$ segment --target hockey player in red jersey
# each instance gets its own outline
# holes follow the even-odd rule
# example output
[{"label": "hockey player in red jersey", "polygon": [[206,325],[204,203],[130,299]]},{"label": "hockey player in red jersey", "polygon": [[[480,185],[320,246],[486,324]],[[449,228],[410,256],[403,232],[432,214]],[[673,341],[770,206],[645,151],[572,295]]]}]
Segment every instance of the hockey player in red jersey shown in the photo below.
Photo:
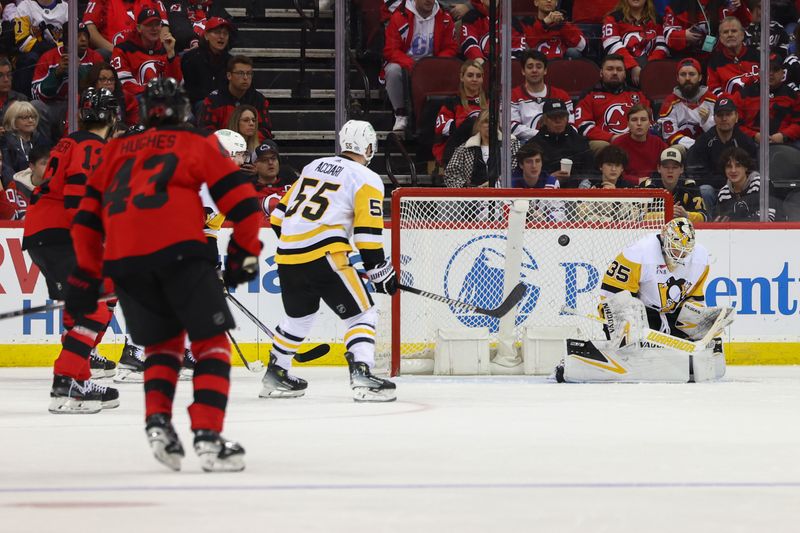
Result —
[{"label": "hockey player in red jersey", "polygon": [[145,378],[146,434],[156,459],[173,470],[179,470],[185,452],[171,422],[173,401],[187,332],[197,361],[193,375],[194,401],[188,409],[194,434],[194,448],[205,471],[241,471],[244,467],[242,446],[221,436],[229,391],[230,345],[225,332],[235,326],[203,232],[205,215],[199,192],[202,184],[206,183],[218,208],[235,227],[228,245],[223,282],[228,288],[253,279],[258,271],[260,211],[253,187],[223,150],[217,139],[184,125],[189,115],[189,101],[175,79],[159,77],[147,84],[140,108],[146,131],[113,139],[103,151],[102,161],[90,178],[72,229],[78,264],[68,281],[66,308],[72,312],[90,312],[96,307],[102,275],[111,276],[133,341],[145,346]]},{"label": "hockey player in red jersey", "polygon": [[[44,275],[51,299],[64,299],[67,279],[76,262],[70,231],[80,200],[84,195],[87,176],[98,163],[101,149],[110,133],[117,114],[117,103],[112,93],[104,89],[89,88],[81,95],[79,131],[62,139],[52,151],[43,182],[34,192],[25,220],[23,246]],[[118,394],[115,389],[100,386],[90,380],[90,354],[101,338],[114,312],[106,302],[85,313],[65,312],[63,322],[66,332],[63,337],[62,348],[54,366],[54,378],[49,409],[51,413],[96,413],[119,405]]]}]

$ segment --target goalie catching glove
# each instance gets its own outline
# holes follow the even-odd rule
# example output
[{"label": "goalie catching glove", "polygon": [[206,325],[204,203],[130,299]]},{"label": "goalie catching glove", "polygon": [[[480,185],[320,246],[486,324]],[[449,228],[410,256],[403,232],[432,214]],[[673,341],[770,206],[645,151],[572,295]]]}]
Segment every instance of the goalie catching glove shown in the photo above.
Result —
[{"label": "goalie catching glove", "polygon": [[65,310],[73,316],[84,315],[94,312],[97,308],[102,280],[94,277],[80,269],[76,269],[67,279],[67,286],[65,292]]},{"label": "goalie catching glove", "polygon": [[223,280],[225,287],[232,288],[242,283],[245,283],[255,278],[258,272],[258,256],[251,253],[239,246],[232,236],[229,242],[227,250],[227,255],[225,263],[225,269],[223,273]]},{"label": "goalie catching glove", "polygon": [[691,340],[696,341],[702,339],[711,328],[715,330],[712,334],[716,336],[720,334],[725,328],[733,322],[734,318],[733,309],[726,307],[707,307],[698,302],[688,301],[681,306],[677,316],[676,328],[685,334]]},{"label": "goalie catching glove", "polygon": [[396,274],[392,264],[389,260],[385,260],[372,268],[367,270],[367,275],[369,279],[373,284],[377,292],[385,294],[392,295],[397,291],[397,283]]}]

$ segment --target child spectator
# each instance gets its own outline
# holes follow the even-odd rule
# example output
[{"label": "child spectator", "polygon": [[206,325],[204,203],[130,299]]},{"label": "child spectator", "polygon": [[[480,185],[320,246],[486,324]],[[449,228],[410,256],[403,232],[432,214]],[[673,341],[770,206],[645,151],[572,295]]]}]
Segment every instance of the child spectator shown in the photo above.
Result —
[{"label": "child spectator", "polygon": [[619,0],[616,9],[605,17],[603,21],[603,47],[606,54],[617,54],[622,56],[631,81],[634,85],[638,86],[642,67],[646,62],[667,58],[669,54],[662,32],[661,20],[656,14],[653,0]]},{"label": "child spectator", "polygon": [[577,107],[575,120],[578,131],[589,139],[593,152],[597,152],[615,138],[627,133],[628,129],[627,118],[628,109],[639,103],[649,109],[650,103],[645,95],[641,92],[630,88],[625,84],[626,74],[623,57],[617,54],[609,54],[603,60],[600,73],[600,83],[581,99]]},{"label": "child spectator", "polygon": [[748,47],[744,43],[744,30],[741,21],[734,17],[728,16],[722,20],[719,26],[720,42],[716,49],[710,56],[707,68],[708,72],[708,87],[717,94],[724,93],[730,94],[744,86],[757,81],[760,55],[757,49]]},{"label": "child spectator", "polygon": [[573,103],[566,91],[543,82],[547,72],[548,58],[540,51],[527,49],[520,58],[524,80],[520,86],[513,88],[511,96],[511,133],[522,142],[529,140],[538,133],[544,105],[546,101],[553,99],[564,102],[568,111],[569,123],[574,123]]},{"label": "child spectator", "polygon": [[637,186],[652,173],[656,170],[660,155],[667,145],[659,136],[650,133],[651,122],[650,109],[638,104],[630,108],[627,113],[629,132],[620,136],[610,143],[620,147],[628,153],[629,161],[623,178],[632,185]]},{"label": "child spectator", "polygon": [[550,59],[560,58],[564,57],[568,49],[574,49],[576,55],[580,55],[586,47],[587,43],[583,34],[577,26],[567,20],[563,12],[556,10],[558,0],[533,0],[538,11],[535,17],[525,17],[514,19],[513,24],[516,31],[524,36],[527,47],[541,52]]},{"label": "child spectator", "polygon": [[645,188],[664,189],[671,193],[674,201],[674,217],[684,217],[689,219],[693,222],[701,222],[707,220],[708,216],[700,190],[695,181],[683,176],[684,167],[683,162],[684,158],[681,150],[676,147],[670,147],[662,151],[657,170],[639,186]]},{"label": "child spectator", "polygon": [[435,121],[434,132],[435,136],[432,152],[437,162],[442,166],[446,166],[454,150],[472,135],[472,126],[475,119],[482,110],[487,108],[488,103],[483,88],[484,73],[481,62],[469,60],[463,63],[460,71],[459,96],[450,100],[441,107]]},{"label": "child spectator", "polygon": [[393,131],[404,132],[408,126],[404,72],[410,73],[416,61],[424,57],[432,56],[441,57],[455,57],[458,52],[458,46],[454,38],[455,25],[451,16],[434,0],[406,0],[404,4],[400,5],[391,16],[385,31],[384,66],[381,78],[384,82],[388,96],[394,110],[395,120]]},{"label": "child spectator", "polygon": [[716,44],[716,39],[713,35],[718,28],[719,22],[728,16],[734,16],[740,21],[743,27],[750,24],[752,17],[746,2],[742,0],[670,0],[664,15],[664,35],[672,56],[680,57],[694,57],[704,62]]},{"label": "child spectator", "polygon": [[203,100],[199,110],[199,126],[211,132],[226,128],[236,107],[242,104],[248,104],[258,110],[258,129],[260,141],[272,137],[271,124],[269,113],[269,101],[253,87],[253,61],[245,56],[238,55],[232,57],[228,62],[226,75],[228,83],[223,88],[213,91]]},{"label": "child spectator", "polygon": [[[760,195],[761,181],[760,176],[754,169],[752,160],[746,151],[738,147],[732,147],[725,150],[721,155],[719,163],[725,174],[727,182],[720,190],[718,195],[714,221],[718,222],[739,221],[760,221]],[[778,209],[776,208],[777,202],[770,190],[770,206],[768,212],[768,221],[775,221]]]},{"label": "child spectator", "polygon": [[181,63],[186,91],[193,108],[213,91],[223,88],[227,83],[226,70],[231,56],[229,52],[230,46],[230,37],[234,27],[228,20],[217,17],[213,17],[205,23],[204,35],[199,40],[199,45],[183,54],[181,58]]},{"label": "child spectator", "polygon": [[[577,181],[569,182],[572,175],[577,177],[592,171],[593,163],[592,156],[588,141],[568,122],[569,114],[567,105],[559,100],[548,100],[544,105],[542,123],[542,127],[532,141],[541,147],[543,151],[542,157],[544,171],[558,179],[562,187],[575,186]],[[560,162],[562,158],[570,159],[573,163],[570,172],[562,171]]]},{"label": "child spectator", "polygon": [[14,174],[12,182],[6,186],[6,197],[15,207],[16,212],[14,218],[18,220],[24,219],[27,208],[30,204],[33,190],[42,183],[44,174],[49,160],[50,152],[50,147],[46,145],[38,145],[31,149],[29,156],[30,161],[28,168]]},{"label": "child spectator", "polygon": [[581,182],[579,188],[615,189],[618,188],[630,188],[633,186],[622,177],[628,163],[628,157],[625,151],[619,147],[614,145],[608,145],[599,151],[595,159],[598,168],[600,172],[600,182],[593,185],[591,180],[586,179]]},{"label": "child spectator", "polygon": [[714,116],[713,109],[716,98],[706,86],[701,85],[702,71],[700,64],[696,59],[687,58],[680,61],[677,68],[677,85],[671,94],[667,96],[662,104],[658,121],[660,125],[663,139],[670,145],[677,144],[687,149],[691,148],[697,137],[714,126]]}]

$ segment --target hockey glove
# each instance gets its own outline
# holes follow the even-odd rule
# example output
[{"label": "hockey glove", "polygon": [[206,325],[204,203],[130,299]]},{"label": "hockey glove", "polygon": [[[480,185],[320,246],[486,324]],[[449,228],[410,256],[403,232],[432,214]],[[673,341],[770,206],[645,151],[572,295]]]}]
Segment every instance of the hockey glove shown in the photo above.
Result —
[{"label": "hockey glove", "polygon": [[369,279],[374,285],[377,292],[385,294],[392,295],[397,291],[397,283],[396,274],[392,264],[387,259],[367,271],[367,275]]},{"label": "hockey glove", "polygon": [[258,257],[241,248],[232,237],[228,245],[223,278],[225,287],[232,288],[242,283],[245,283],[255,278],[258,272]]},{"label": "hockey glove", "polygon": [[74,316],[85,315],[94,312],[97,308],[102,280],[94,277],[77,267],[67,279],[67,285],[65,291],[65,308],[67,312]]}]

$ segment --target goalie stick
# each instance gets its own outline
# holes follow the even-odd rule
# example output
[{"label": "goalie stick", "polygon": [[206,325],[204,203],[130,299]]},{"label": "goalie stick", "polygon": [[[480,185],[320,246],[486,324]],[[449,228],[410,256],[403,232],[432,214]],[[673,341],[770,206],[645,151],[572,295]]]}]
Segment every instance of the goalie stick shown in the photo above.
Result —
[{"label": "goalie stick", "polygon": [[[273,332],[230,293],[226,291],[226,297],[261,330],[272,339],[275,336]],[[327,354],[330,350],[330,344],[320,344],[303,353],[295,353],[294,360],[303,363],[317,359]]]},{"label": "goalie stick", "polygon": [[437,301],[489,316],[500,318],[509,313],[521,300],[526,292],[526,288],[525,284],[520,282],[516,285],[505,299],[499,306],[493,309],[484,308],[471,304],[432,293],[406,285],[398,284],[398,289],[415,294]]}]

